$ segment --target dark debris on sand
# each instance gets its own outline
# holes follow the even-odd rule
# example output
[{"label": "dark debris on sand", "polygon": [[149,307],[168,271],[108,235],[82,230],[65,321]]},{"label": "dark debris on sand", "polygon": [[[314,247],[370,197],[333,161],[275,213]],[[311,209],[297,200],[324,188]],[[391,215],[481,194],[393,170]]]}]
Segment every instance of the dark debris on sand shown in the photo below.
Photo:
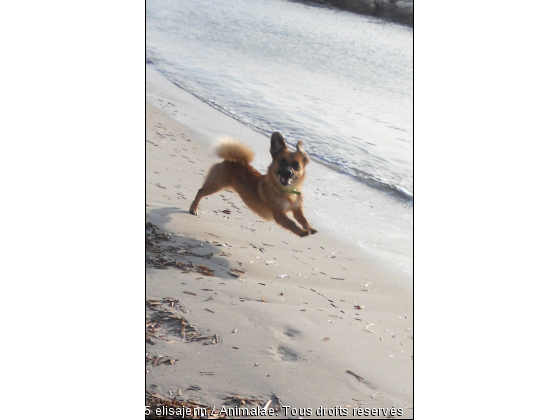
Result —
[{"label": "dark debris on sand", "polygon": [[193,400],[180,400],[176,398],[169,398],[162,396],[155,392],[147,390],[145,399],[146,411],[146,419],[177,419],[181,418],[200,419],[226,419],[225,414],[220,414],[209,406]]},{"label": "dark debris on sand", "polygon": [[203,264],[195,264],[191,262],[183,262],[179,261],[182,257],[191,256],[209,259],[214,254],[204,255],[198,254],[193,252],[189,249],[168,245],[163,245],[162,242],[172,241],[174,238],[172,234],[163,232],[156,226],[150,222],[146,221],[146,265],[152,267],[160,269],[166,269],[170,267],[175,267],[179,269],[184,273],[193,272],[208,276],[214,276],[213,270]]},{"label": "dark debris on sand", "polygon": [[150,299],[146,300],[146,310],[152,312],[150,316],[146,315],[146,343],[151,344],[155,344],[157,339],[166,341],[170,341],[168,334],[180,337],[183,342],[208,340],[208,344],[217,344],[219,341],[217,334],[210,336],[203,336],[194,325],[190,324],[186,319],[172,310],[173,306],[181,310],[181,306],[176,304],[180,301],[170,298],[163,298],[161,299]]}]

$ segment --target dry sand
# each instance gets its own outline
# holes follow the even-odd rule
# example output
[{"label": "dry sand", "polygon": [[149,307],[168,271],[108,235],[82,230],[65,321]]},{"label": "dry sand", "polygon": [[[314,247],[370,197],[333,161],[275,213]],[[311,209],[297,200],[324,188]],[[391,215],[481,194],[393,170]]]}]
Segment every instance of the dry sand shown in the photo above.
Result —
[{"label": "dry sand", "polygon": [[[191,128],[184,126],[148,102],[146,114],[146,220],[168,236],[149,246],[146,273],[146,299],[163,305],[146,311],[148,319],[166,310],[168,317],[183,318],[188,325],[186,343],[180,331],[180,322],[165,321],[155,334],[154,344],[147,343],[146,389],[165,397],[199,401],[219,411],[232,395],[260,398],[265,403],[271,400],[270,408],[284,405],[277,413],[279,418],[318,417],[316,409],[342,407],[348,410],[347,418],[375,417],[353,411],[357,407],[394,409],[394,418],[413,418],[413,292],[401,273],[375,261],[364,251],[345,243],[323,228],[314,236],[301,238],[271,222],[263,221],[253,214],[234,193],[223,191],[203,200],[197,217],[187,212],[209,166],[216,161],[211,146],[215,139],[196,132],[196,121]],[[254,152],[263,159],[268,159],[268,140],[263,136],[263,148]],[[215,135],[225,134],[228,127],[220,126]],[[168,269],[154,268],[166,260]],[[314,224],[313,213],[308,211],[308,219]],[[153,357],[164,356],[155,366]],[[307,183],[304,193],[314,188]],[[201,120],[201,124],[212,125],[211,121]],[[390,417],[377,412],[379,418]]]}]

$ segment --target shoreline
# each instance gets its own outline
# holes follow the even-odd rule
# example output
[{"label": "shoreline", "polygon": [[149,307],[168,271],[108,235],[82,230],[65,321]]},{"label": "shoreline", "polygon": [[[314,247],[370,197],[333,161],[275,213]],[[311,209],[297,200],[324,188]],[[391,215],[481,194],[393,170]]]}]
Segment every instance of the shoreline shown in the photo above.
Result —
[{"label": "shoreline", "polygon": [[[209,134],[200,134],[201,129],[216,133],[229,132],[236,138],[240,128],[231,121],[210,119],[200,108],[206,106],[198,100],[188,114],[194,123],[188,126],[146,102],[146,218],[160,233],[147,261],[146,276],[147,322],[156,318],[162,322],[151,343],[146,344],[146,391],[178,400],[196,400],[215,407],[240,405],[236,395],[279,408],[280,418],[291,418],[291,412],[283,413],[281,406],[315,410],[320,407],[346,407],[352,419],[352,408],[402,408],[404,418],[412,418],[412,370],[413,366],[412,293],[403,273],[372,261],[371,255],[330,235],[328,225],[324,222],[316,236],[300,238],[271,222],[262,221],[247,209],[237,195],[222,191],[202,201],[200,216],[191,216],[187,209],[210,164],[214,162]],[[193,327],[188,342],[169,322],[180,318]],[[255,165],[260,171],[269,158],[258,151]],[[161,95],[159,104],[175,109],[172,96],[166,104]],[[312,204],[312,189],[308,185],[304,192]],[[158,261],[169,269],[156,268]]]},{"label": "shoreline", "polygon": [[298,2],[305,4],[342,10],[361,15],[381,18],[390,22],[402,24],[414,28],[413,0],[295,0]]}]

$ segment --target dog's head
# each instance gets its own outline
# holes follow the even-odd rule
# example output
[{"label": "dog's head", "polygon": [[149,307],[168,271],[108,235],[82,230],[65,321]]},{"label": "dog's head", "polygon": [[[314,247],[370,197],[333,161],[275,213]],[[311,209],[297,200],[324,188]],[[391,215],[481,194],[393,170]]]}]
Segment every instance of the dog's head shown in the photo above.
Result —
[{"label": "dog's head", "polygon": [[295,187],[302,183],[305,175],[305,167],[309,161],[308,154],[304,151],[301,139],[297,145],[297,150],[294,152],[289,151],[282,135],[278,132],[274,132],[271,137],[271,146],[270,151],[273,161],[268,170],[274,175],[273,177],[283,189],[289,186]]}]

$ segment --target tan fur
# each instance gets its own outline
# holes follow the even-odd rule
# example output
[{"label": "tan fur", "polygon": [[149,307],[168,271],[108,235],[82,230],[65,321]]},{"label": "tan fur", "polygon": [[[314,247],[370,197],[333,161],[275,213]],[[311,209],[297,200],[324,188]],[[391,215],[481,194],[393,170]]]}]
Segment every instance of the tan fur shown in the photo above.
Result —
[{"label": "tan fur", "polygon": [[224,137],[219,139],[219,142],[216,148],[215,153],[218,157],[228,161],[240,161],[248,163],[252,162],[254,158],[254,154],[250,148],[243,144],[229,137]]},{"label": "tan fur", "polygon": [[[230,138],[221,139],[215,153],[224,160],[212,166],[202,187],[198,192],[189,211],[196,216],[201,199],[225,188],[230,188],[236,191],[248,207],[261,217],[267,220],[274,220],[285,228],[300,236],[306,236],[317,232],[309,223],[303,214],[303,195],[294,194],[289,190],[295,190],[299,191],[305,177],[305,167],[309,161],[300,141],[295,153],[289,151],[281,134],[277,132],[271,135],[271,153],[273,160],[264,176],[250,164],[254,156],[253,152],[245,145]],[[301,227],[286,215],[291,211]],[[291,182],[283,186],[282,182]]]}]

